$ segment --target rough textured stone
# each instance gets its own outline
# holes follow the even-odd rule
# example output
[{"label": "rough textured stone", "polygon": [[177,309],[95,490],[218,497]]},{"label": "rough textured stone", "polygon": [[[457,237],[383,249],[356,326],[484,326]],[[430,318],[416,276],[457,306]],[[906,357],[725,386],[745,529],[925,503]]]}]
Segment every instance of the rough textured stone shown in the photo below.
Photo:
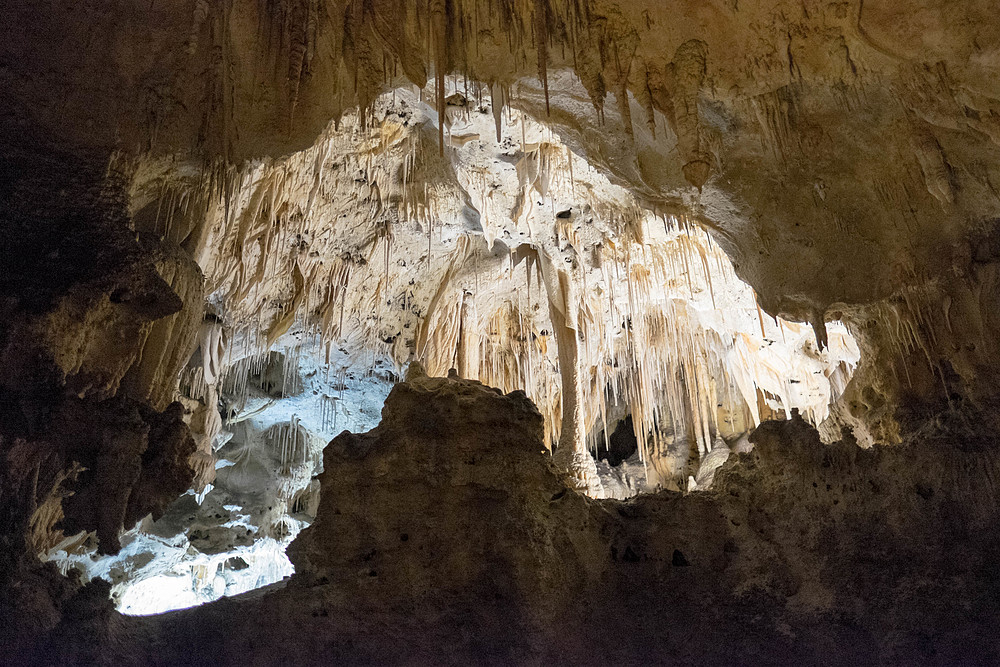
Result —
[{"label": "rough textured stone", "polygon": [[83,638],[71,604],[65,624],[40,645],[36,657],[82,664],[91,655],[113,663],[186,664],[294,661],[299,664],[429,662],[608,664],[670,659],[678,664],[763,663],[830,664],[988,664],[1000,657],[995,632],[997,583],[993,574],[998,463],[994,444],[940,432],[900,447],[858,448],[851,439],[824,446],[814,429],[800,420],[769,422],[756,431],[752,453],[735,455],[719,470],[712,491],[686,495],[666,491],[625,502],[590,500],[565,487],[542,450],[541,417],[521,395],[502,395],[473,381],[419,378],[396,387],[387,402],[381,426],[366,435],[341,434],[327,450],[319,519],[292,546],[297,572],[284,589],[234,598],[201,608],[142,619],[89,620],[95,631]]}]

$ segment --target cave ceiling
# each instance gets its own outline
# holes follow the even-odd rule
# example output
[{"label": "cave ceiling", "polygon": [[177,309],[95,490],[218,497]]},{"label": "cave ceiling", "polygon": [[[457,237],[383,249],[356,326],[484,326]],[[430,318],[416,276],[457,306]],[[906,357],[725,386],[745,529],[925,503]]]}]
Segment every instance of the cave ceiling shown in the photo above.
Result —
[{"label": "cave ceiling", "polygon": [[875,301],[964,268],[968,236],[991,223],[998,205],[995,190],[997,29],[987,2],[528,2],[282,2],[72,3],[40,13],[29,4],[11,8],[13,31],[3,46],[4,78],[14,123],[35,129],[61,150],[173,157],[175,172],[284,156],[312,145],[330,123],[359,107],[369,121],[378,95],[397,85],[416,84],[441,113],[455,76],[488,86],[494,106],[518,108],[547,125],[589,162],[655,210],[688,215],[712,231],[769,312],[814,322],[831,308]]}]

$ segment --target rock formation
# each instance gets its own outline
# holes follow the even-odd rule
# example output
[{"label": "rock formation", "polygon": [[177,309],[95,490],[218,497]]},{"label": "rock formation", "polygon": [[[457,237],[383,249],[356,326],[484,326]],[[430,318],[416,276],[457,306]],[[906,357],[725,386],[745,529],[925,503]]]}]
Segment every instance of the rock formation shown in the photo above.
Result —
[{"label": "rock formation", "polygon": [[[8,6],[0,48],[0,166],[0,627],[0,653],[19,662],[607,662],[996,663],[994,462],[999,419],[1000,31],[986,0],[678,0],[170,0],[58,1]],[[131,620],[114,611],[177,607],[154,598],[168,587],[193,604],[269,584],[269,589],[163,617]],[[252,618],[278,619],[262,636]]]},{"label": "rock formation", "polygon": [[[417,376],[395,387],[386,402],[380,426],[366,434],[341,433],[326,449],[318,520],[294,542],[290,551],[298,573],[281,589],[163,616],[120,619],[95,636],[79,637],[73,610],[31,656],[68,665],[96,657],[115,663],[169,664],[242,663],[248,653],[261,662],[327,663],[332,660],[371,663],[469,661],[478,663],[549,662],[588,664],[669,659],[684,664],[718,664],[747,661],[807,664],[898,663],[986,664],[1000,656],[1000,647],[987,631],[994,624],[996,587],[991,554],[995,548],[997,456],[993,444],[944,432],[928,433],[906,445],[862,449],[850,438],[826,446],[800,416],[756,429],[752,453],[736,455],[718,471],[713,491],[688,495],[665,491],[627,501],[594,501],[566,487],[544,449],[542,416],[520,391],[506,396],[475,381]],[[240,618],[267,619],[266,627]]]}]

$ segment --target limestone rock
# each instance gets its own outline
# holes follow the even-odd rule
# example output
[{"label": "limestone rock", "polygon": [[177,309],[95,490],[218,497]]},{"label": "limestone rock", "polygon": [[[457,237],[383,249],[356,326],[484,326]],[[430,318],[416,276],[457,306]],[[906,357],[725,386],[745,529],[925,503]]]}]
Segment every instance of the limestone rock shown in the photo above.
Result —
[{"label": "limestone rock", "polygon": [[[86,650],[106,658],[171,663],[211,660],[230,665],[245,660],[240,650],[252,650],[256,660],[316,664],[334,659],[355,662],[467,660],[493,662],[632,662],[670,653],[680,664],[715,664],[742,660],[806,664],[992,660],[1000,655],[1000,644],[985,630],[992,624],[997,588],[990,555],[997,504],[974,501],[995,496],[999,460],[994,449],[941,432],[899,447],[859,448],[851,437],[827,446],[801,418],[763,424],[753,435],[754,451],[733,456],[717,471],[712,491],[687,495],[666,491],[625,502],[590,500],[564,487],[542,447],[541,417],[521,395],[503,395],[473,381],[422,377],[396,387],[387,401],[382,425],[365,435],[342,434],[328,447],[318,519],[291,547],[297,573],[284,589],[163,616],[120,621],[76,646],[41,644],[55,656]],[[190,654],[190,636],[201,638],[197,657]]]}]

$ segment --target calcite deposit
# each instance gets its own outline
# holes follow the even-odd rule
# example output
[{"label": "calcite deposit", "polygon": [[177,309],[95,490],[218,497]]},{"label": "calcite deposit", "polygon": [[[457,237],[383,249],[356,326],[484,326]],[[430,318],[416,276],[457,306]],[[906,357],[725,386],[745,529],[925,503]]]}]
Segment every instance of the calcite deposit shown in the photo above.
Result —
[{"label": "calcite deposit", "polygon": [[0,621],[0,657],[14,664],[380,663],[991,664],[997,661],[995,436],[1000,428],[1000,235],[1000,29],[988,0],[164,0],[58,0],[6,6],[0,45]]}]

